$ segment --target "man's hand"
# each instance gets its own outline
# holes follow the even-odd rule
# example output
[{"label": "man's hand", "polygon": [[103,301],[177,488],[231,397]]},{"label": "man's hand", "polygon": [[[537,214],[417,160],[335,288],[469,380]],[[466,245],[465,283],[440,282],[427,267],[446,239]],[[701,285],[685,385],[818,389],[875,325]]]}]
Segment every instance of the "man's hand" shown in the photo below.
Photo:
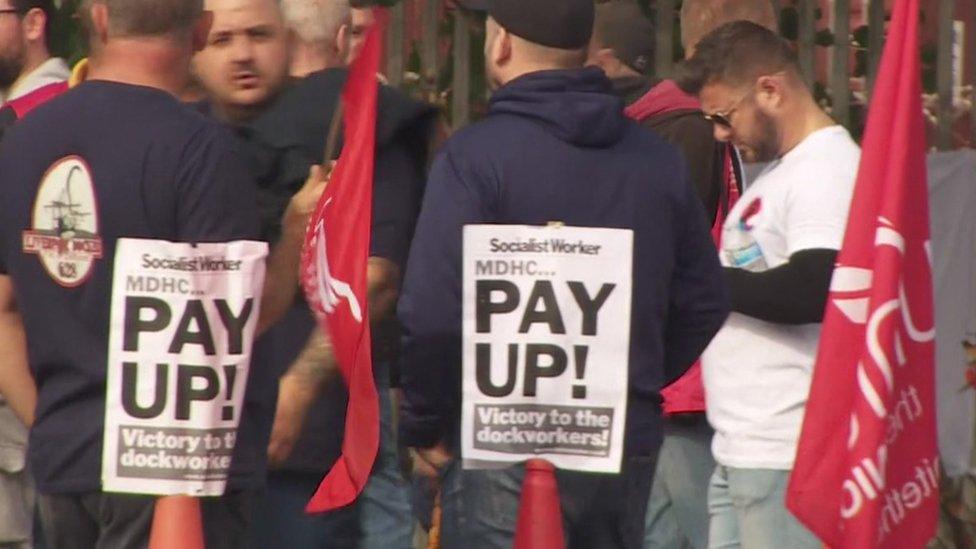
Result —
[{"label": "man's hand", "polygon": [[320,166],[315,165],[310,168],[309,176],[304,185],[292,198],[282,218],[282,236],[272,249],[268,261],[257,331],[259,336],[281,318],[292,304],[298,291],[301,253],[307,226],[319,200],[328,183],[328,177],[331,172],[324,172]]},{"label": "man's hand", "polygon": [[308,222],[329,182],[335,164],[333,161],[327,169],[319,165],[311,166],[307,180],[303,186],[291,199],[283,217],[283,235],[287,237],[296,238],[303,241]]},{"label": "man's hand", "polygon": [[413,458],[413,465],[414,473],[430,478],[437,478],[442,471],[451,461],[453,457],[447,449],[443,442],[440,442],[434,446],[429,448],[415,448],[411,449],[411,454]]},{"label": "man's hand", "polygon": [[318,392],[317,388],[302,384],[298,376],[285,376],[282,380],[280,386],[275,417],[268,448],[268,460],[270,466],[278,466],[285,462],[291,454],[295,444],[302,430],[306,414]]},{"label": "man's hand", "polygon": [[390,318],[395,315],[401,277],[400,270],[397,264],[387,259],[379,257],[369,257],[367,267],[367,300],[371,324]]}]

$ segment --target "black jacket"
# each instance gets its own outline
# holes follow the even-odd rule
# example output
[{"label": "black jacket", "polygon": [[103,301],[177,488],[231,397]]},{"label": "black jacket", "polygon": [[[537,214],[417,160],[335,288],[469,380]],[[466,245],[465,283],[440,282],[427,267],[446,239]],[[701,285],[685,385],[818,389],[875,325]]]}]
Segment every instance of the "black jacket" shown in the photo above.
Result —
[{"label": "black jacket", "polygon": [[398,312],[405,332],[401,372],[405,397],[400,426],[404,444],[425,447],[442,440],[457,443],[460,402],[461,343],[461,243],[464,224],[489,223],[542,225],[555,220],[571,226],[623,228],[634,230],[633,290],[626,451],[632,455],[655,452],[661,440],[659,389],[685,373],[723,323],[728,311],[726,289],[704,215],[690,184],[682,157],[662,139],[624,116],[622,102],[611,94],[611,83],[598,68],[542,72],[525,75],[499,89],[491,99],[487,119],[452,136],[433,165],[407,269]]}]

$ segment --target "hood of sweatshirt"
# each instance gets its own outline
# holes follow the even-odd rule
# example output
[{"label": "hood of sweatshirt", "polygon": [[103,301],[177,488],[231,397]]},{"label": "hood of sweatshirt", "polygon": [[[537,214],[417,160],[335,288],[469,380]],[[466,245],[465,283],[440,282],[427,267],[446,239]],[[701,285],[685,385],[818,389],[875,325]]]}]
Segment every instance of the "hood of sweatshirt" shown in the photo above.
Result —
[{"label": "hood of sweatshirt", "polygon": [[623,101],[614,95],[611,82],[599,68],[591,67],[581,69],[540,71],[524,75],[499,88],[492,97],[489,107],[489,115],[514,115],[535,121],[560,140],[582,147],[606,147],[622,139],[626,123],[623,111]]}]

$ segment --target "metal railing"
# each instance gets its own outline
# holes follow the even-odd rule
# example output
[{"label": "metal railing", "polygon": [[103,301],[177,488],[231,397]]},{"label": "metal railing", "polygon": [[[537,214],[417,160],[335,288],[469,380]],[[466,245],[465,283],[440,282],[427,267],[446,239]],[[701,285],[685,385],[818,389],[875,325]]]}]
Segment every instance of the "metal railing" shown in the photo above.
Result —
[{"label": "metal railing", "polygon": [[[392,8],[387,67],[391,85],[413,84],[415,94],[441,104],[453,127],[457,129],[472,120],[472,110],[484,96],[483,78],[469,62],[473,48],[481,49],[482,39],[476,17],[458,10],[444,10],[444,0],[403,0]],[[797,22],[795,41],[802,75],[810,85],[819,81],[824,107],[841,123],[858,133],[874,83],[884,45],[885,1],[877,0],[867,2],[867,36],[856,41],[851,26],[852,0],[772,0],[777,10],[794,10]],[[936,41],[935,90],[926,96],[927,112],[932,128],[934,148],[945,149],[961,146],[976,146],[976,96],[972,85],[965,87],[966,94],[956,84],[964,80],[955,73],[963,69],[954,60],[954,12],[957,0],[932,0],[926,3],[926,17],[937,18],[938,30]],[[676,62],[675,33],[680,32],[676,22],[681,0],[652,0],[650,7],[656,21],[676,24],[657,24],[655,75],[662,78],[671,75]],[[970,78],[976,80],[976,45],[966,43],[964,51]],[[852,77],[855,54],[863,56],[866,71],[862,78]],[[976,27],[976,12],[974,8],[971,21],[964,21],[967,26]],[[831,38],[826,45],[819,35],[825,31]],[[419,28],[407,29],[408,21],[419,22]],[[421,65],[410,69],[408,61],[411,57]],[[960,120],[969,118],[968,127],[961,129]],[[969,111],[967,116],[960,112],[963,107]]]}]

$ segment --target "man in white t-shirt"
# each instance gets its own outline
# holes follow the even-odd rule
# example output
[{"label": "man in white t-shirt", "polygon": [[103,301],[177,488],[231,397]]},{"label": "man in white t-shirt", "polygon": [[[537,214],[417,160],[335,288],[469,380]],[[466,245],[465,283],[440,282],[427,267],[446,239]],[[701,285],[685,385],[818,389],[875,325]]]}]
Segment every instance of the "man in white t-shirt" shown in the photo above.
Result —
[{"label": "man in white t-shirt", "polygon": [[70,71],[64,60],[51,56],[49,48],[52,36],[51,22],[55,12],[53,0],[0,0],[0,104],[19,98],[47,85],[67,81]]},{"label": "man in white t-shirt", "polygon": [[706,117],[714,123],[716,139],[733,142],[747,161],[770,163],[732,209],[723,227],[720,255],[731,291],[733,313],[702,357],[708,417],[716,431],[712,449],[718,464],[709,489],[710,547],[818,549],[822,544],[785,509],[785,490],[793,464],[811,379],[833,265],[842,242],[860,154],[849,134],[818,107],[798,70],[797,60],[789,44],[764,27],[741,20],[718,28],[700,41],[692,58],[684,65],[681,86],[700,97]]}]

